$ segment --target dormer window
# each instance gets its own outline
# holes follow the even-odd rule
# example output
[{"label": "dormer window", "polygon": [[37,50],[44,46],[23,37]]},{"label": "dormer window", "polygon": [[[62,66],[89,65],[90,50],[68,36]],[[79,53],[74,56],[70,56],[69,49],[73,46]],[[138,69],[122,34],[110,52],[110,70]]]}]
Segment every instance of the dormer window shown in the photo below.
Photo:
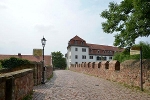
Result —
[{"label": "dormer window", "polygon": [[74,43],[77,44],[77,41],[75,39]]},{"label": "dormer window", "polygon": [[90,49],[90,52],[93,53],[93,51],[94,50]]},{"label": "dormer window", "polygon": [[81,45],[84,45],[84,41],[81,41]]},{"label": "dormer window", "polygon": [[113,51],[110,51],[110,55],[112,52]]}]

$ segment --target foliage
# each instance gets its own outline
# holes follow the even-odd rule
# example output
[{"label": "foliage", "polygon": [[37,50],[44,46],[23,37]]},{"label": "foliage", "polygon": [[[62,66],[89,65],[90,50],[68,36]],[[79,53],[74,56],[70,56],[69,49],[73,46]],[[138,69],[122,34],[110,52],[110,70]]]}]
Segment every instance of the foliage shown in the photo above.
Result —
[{"label": "foliage", "polygon": [[9,68],[7,69],[12,68],[18,67],[25,64],[27,64],[31,63],[27,60],[17,58],[13,57],[12,57],[8,59],[1,60],[1,64],[3,68]]},{"label": "foliage", "polygon": [[130,47],[135,44],[135,39],[139,37],[148,37],[150,34],[150,4],[149,0],[123,0],[120,4],[114,3],[116,2],[110,2],[109,5],[109,10],[106,10],[101,13],[101,17],[105,19],[106,19],[106,21],[102,23],[102,28],[105,33],[111,33],[109,34],[115,33],[114,38],[115,36],[114,44],[115,46],[124,47]]},{"label": "foliage", "polygon": [[49,80],[53,77],[53,72],[51,76],[46,79]]},{"label": "foliage", "polygon": [[32,100],[32,96],[31,95],[27,95],[27,96],[22,99],[24,100]]},{"label": "foliage", "polygon": [[63,56],[63,54],[59,51],[60,52],[56,51],[58,52],[52,52],[52,59],[53,67],[63,69],[67,68],[66,67],[66,60]]},{"label": "foliage", "polygon": [[0,61],[0,69],[2,69],[2,66]]},{"label": "foliage", "polygon": [[32,92],[24,97],[23,100],[32,100],[33,96],[32,98],[33,92],[32,90]]},{"label": "foliage", "polygon": [[[130,55],[130,48],[126,48],[124,52],[120,53],[116,53],[113,58],[114,60],[118,60],[118,61],[122,62],[126,60],[133,59],[140,59],[140,55],[139,54],[135,55]],[[140,44],[133,45],[137,47],[142,47],[142,58],[145,59],[150,59],[150,51],[149,53],[150,49],[150,44],[143,42],[138,43]]]}]

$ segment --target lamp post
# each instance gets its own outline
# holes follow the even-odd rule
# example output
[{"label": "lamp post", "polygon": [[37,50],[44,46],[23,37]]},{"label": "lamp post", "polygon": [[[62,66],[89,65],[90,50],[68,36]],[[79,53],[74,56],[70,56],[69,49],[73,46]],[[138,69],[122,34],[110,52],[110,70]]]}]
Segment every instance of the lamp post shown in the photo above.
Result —
[{"label": "lamp post", "polygon": [[44,75],[45,71],[44,62],[44,49],[46,42],[46,40],[43,35],[43,39],[42,37],[41,41],[43,48],[43,61],[42,66],[43,64],[42,77],[42,84],[45,84],[45,80]]}]

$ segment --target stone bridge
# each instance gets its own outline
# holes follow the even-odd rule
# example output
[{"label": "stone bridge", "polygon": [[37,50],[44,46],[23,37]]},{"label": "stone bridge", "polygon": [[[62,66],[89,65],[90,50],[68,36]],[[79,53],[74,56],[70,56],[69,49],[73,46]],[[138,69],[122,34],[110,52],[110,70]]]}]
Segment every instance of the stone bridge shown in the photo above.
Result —
[{"label": "stone bridge", "polygon": [[58,71],[54,71],[54,73],[53,78],[46,83],[47,84],[42,84],[34,87],[33,100],[150,100],[150,95],[147,94],[149,93],[140,92],[140,90],[132,89],[130,89],[122,85],[115,82],[109,81],[105,79],[100,78],[93,76],[88,75],[81,73],[76,72],[68,70],[56,70]]}]

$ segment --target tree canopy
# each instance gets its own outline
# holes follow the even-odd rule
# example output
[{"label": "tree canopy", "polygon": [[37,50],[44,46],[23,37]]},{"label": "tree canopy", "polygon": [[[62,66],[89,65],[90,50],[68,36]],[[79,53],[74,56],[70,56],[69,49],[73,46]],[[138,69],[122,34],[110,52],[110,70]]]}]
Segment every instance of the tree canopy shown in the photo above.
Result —
[{"label": "tree canopy", "polygon": [[102,23],[102,28],[105,33],[110,33],[110,34],[114,33],[115,34],[114,37],[115,37],[114,44],[115,46],[124,47],[129,47],[136,43],[135,42],[136,38],[141,37],[148,37],[150,34],[150,4],[149,0],[124,0],[119,4],[118,4],[114,2],[110,2],[109,4],[109,8],[108,10],[104,10],[101,14],[101,17],[105,19],[106,19],[106,21]]},{"label": "tree canopy", "polygon": [[23,65],[30,64],[30,61],[26,60],[27,59],[23,59],[12,57],[11,58],[2,60],[0,60],[2,68],[7,68],[7,69],[19,67]]},{"label": "tree canopy", "polygon": [[60,51],[58,52],[52,52],[52,59],[53,67],[56,68],[65,69],[66,67],[66,60],[63,56],[63,55]]},{"label": "tree canopy", "polygon": [[[114,60],[118,60],[118,61],[122,62],[126,60],[135,59],[140,59],[140,54],[132,55],[130,55],[130,48],[126,48],[123,52],[119,53],[116,53],[113,58]],[[141,42],[138,44],[132,45],[138,47],[142,47],[142,58],[145,59],[150,59],[150,51],[149,53],[150,49],[150,44],[149,43]]]}]

